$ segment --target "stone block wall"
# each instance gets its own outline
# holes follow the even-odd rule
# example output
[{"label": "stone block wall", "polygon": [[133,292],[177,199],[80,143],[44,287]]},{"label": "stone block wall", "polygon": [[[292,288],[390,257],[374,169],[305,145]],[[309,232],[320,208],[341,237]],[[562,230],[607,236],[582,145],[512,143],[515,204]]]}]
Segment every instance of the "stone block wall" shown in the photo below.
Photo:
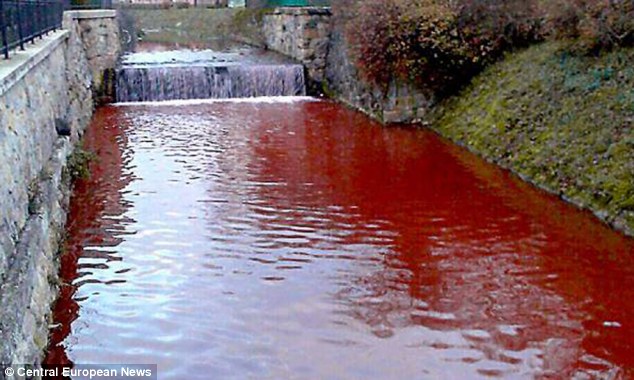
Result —
[{"label": "stone block wall", "polygon": [[298,61],[306,67],[309,81],[319,87],[324,80],[331,25],[331,13],[329,8],[307,7],[300,8],[277,8],[263,17],[263,30],[266,48],[281,53]]},{"label": "stone block wall", "polygon": [[120,40],[120,31],[117,19],[117,10],[93,10],[91,11],[71,11],[65,13],[64,27],[74,29],[79,34],[83,47],[92,78],[93,93],[96,103],[108,103],[114,101],[114,70],[122,51]]},{"label": "stone block wall", "polygon": [[423,118],[434,100],[433,94],[405,83],[393,83],[385,88],[377,86],[364,79],[358,69],[356,60],[344,35],[345,20],[338,20],[336,15],[332,14],[329,8],[303,7],[301,8],[278,8],[266,14],[263,18],[263,33],[266,47],[299,61],[306,67],[312,92],[322,92],[329,96],[360,110],[386,123],[399,122],[407,122]]},{"label": "stone block wall", "polygon": [[367,81],[359,71],[357,61],[344,34],[344,20],[333,20],[333,28],[329,40],[328,52],[325,73],[326,90],[329,96],[335,98],[376,118],[385,123],[395,123],[410,122],[415,120],[422,119],[433,103],[434,97],[430,91],[425,91],[406,83],[400,83],[394,82],[385,88],[378,86]]},{"label": "stone block wall", "polygon": [[[67,15],[64,20],[65,30],[53,32],[33,45],[28,44],[26,51],[12,51],[11,59],[0,61],[0,364],[29,364],[38,365],[47,344],[51,306],[56,297],[56,285],[59,245],[62,238],[70,189],[70,180],[66,166],[67,160],[90,120],[94,106],[92,72],[97,65],[91,66],[87,53],[85,37],[78,19]],[[59,132],[70,127],[70,134]]]}]

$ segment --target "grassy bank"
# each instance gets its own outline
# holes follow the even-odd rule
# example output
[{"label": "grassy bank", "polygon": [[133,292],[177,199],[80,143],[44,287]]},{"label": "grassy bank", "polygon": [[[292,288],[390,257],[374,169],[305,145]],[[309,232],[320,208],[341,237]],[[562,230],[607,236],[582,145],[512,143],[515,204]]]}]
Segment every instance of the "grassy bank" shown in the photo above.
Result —
[{"label": "grassy bank", "polygon": [[488,68],[457,96],[448,99],[435,110],[431,119],[431,126],[443,135],[467,147],[488,159],[512,170],[528,180],[582,207],[590,209],[598,216],[617,228],[634,236],[634,66],[634,48],[621,48],[598,57],[578,56],[566,53],[566,42],[550,42],[508,55],[500,62]]},{"label": "grassy bank", "polygon": [[202,8],[169,8],[167,9],[128,9],[124,10],[134,19],[135,26],[143,41],[150,42],[173,43],[206,43],[221,40],[231,40],[259,44],[261,37],[261,31],[258,23],[259,11],[227,8],[210,9]]}]

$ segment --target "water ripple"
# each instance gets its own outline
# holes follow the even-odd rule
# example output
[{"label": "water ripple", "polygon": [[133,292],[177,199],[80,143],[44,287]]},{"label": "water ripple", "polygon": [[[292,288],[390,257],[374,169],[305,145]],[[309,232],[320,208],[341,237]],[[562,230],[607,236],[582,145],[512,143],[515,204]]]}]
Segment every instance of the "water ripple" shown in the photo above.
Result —
[{"label": "water ripple", "polygon": [[634,245],[587,216],[532,188],[425,131],[380,127],[364,116],[328,102],[250,102],[102,107],[86,135],[86,146],[98,153],[90,179],[78,183],[73,197],[62,271],[66,284],[55,314],[62,327],[52,331],[54,341],[48,361],[158,363],[160,379],[205,378],[352,378],[626,378],[634,376],[634,311],[630,301],[634,296]]}]

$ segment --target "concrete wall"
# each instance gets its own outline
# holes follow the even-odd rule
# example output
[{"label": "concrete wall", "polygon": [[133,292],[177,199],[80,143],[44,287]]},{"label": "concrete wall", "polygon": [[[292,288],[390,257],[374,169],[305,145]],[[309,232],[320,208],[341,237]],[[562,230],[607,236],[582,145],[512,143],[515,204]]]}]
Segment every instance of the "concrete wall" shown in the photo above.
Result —
[{"label": "concrete wall", "polygon": [[434,99],[431,93],[403,83],[393,83],[385,88],[378,87],[364,79],[357,67],[357,62],[344,35],[345,20],[339,20],[331,13],[329,8],[278,8],[263,17],[263,33],[266,47],[290,57],[305,65],[313,92],[323,92],[327,95],[362,111],[384,122],[407,122],[422,118],[429,109]]},{"label": "concrete wall", "polygon": [[[87,58],[86,39],[88,32],[80,33],[81,28],[76,18],[66,15],[64,22],[65,30],[54,32],[34,45],[29,44],[26,51],[15,51],[9,60],[0,63],[0,363],[38,364],[48,339],[48,320],[52,304],[56,296],[57,258],[59,243],[62,237],[70,188],[70,180],[66,166],[67,158],[79,140],[92,115],[93,108],[91,67]],[[69,126],[72,131],[68,137],[58,133],[58,128]]]}]

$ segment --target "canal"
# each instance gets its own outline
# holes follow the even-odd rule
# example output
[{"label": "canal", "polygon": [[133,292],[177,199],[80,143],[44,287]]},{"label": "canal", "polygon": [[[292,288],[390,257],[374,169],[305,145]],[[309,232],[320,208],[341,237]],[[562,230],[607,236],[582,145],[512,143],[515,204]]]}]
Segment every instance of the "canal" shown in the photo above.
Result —
[{"label": "canal", "polygon": [[586,214],[534,188],[427,131],[410,127],[385,127],[356,112],[328,101],[288,97],[252,100],[151,103],[100,107],[85,137],[85,148],[97,154],[90,166],[92,177],[78,181],[72,199],[62,266],[63,285],[55,311],[56,323],[48,363],[158,363],[159,379],[262,378],[399,379],[536,378],[630,378],[634,367],[634,244]]}]

